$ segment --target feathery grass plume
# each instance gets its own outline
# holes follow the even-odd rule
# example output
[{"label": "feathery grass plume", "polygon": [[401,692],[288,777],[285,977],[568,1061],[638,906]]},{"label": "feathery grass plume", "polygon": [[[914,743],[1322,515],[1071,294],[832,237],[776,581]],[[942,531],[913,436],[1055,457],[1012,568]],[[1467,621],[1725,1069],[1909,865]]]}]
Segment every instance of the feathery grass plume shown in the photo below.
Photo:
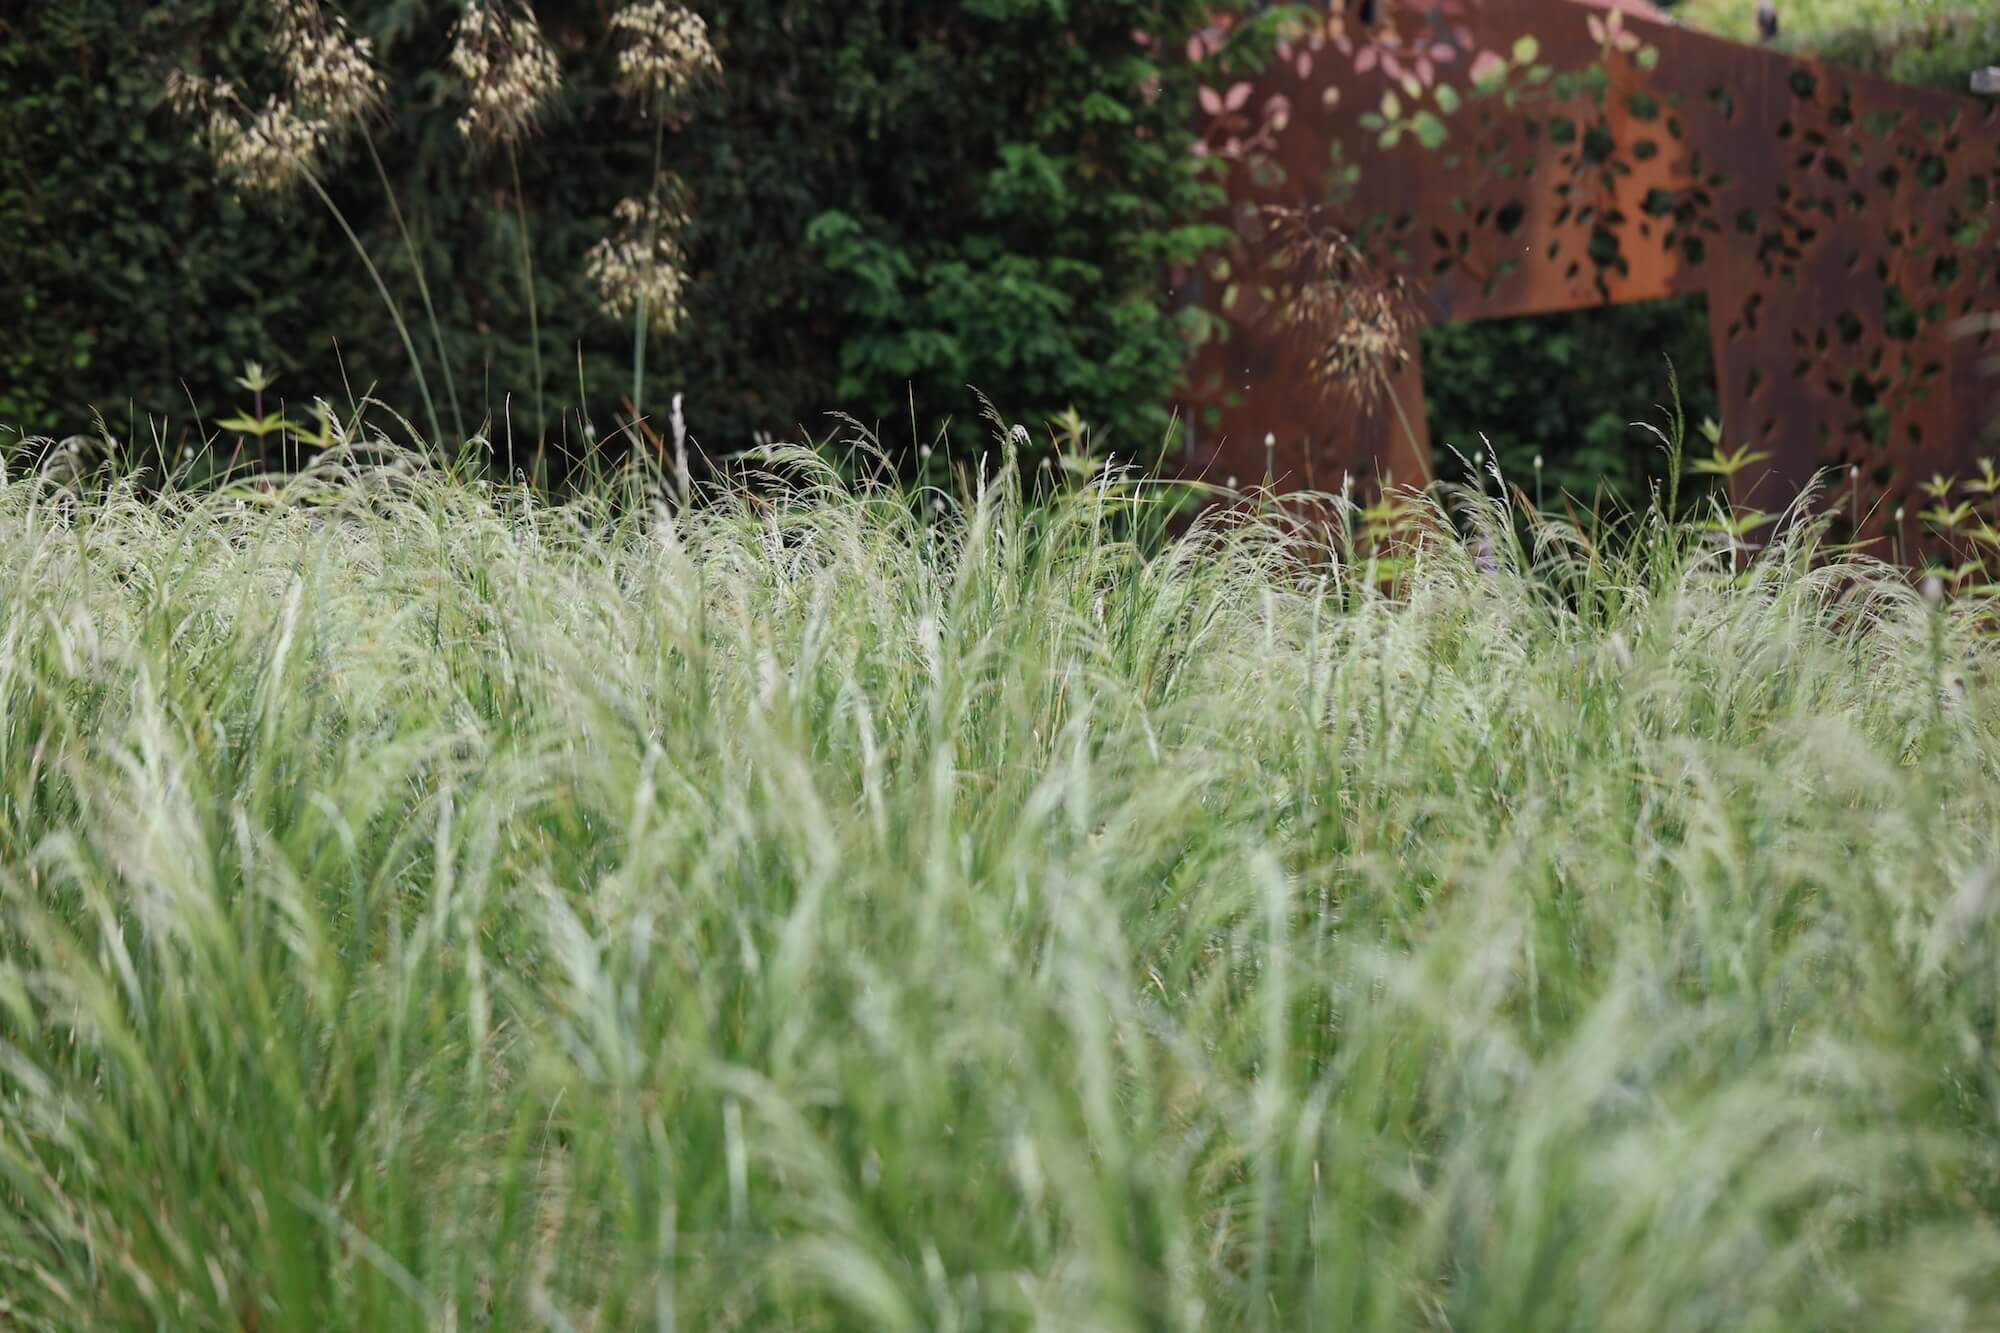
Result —
[{"label": "feathery grass plume", "polygon": [[1409,353],[1409,336],[1417,322],[1415,295],[1407,279],[1371,263],[1345,230],[1326,221],[1319,209],[1266,208],[1264,218],[1277,239],[1272,264],[1280,279],[1279,316],[1284,326],[1312,343],[1311,367],[1315,383],[1326,399],[1348,403],[1363,413],[1372,413],[1388,395],[1393,379],[1402,370]]},{"label": "feathery grass plume", "polygon": [[706,79],[719,76],[722,67],[709,39],[706,21],[688,9],[659,0],[635,0],[614,12],[609,23],[617,48],[617,84],[623,95],[655,111],[679,101]]},{"label": "feathery grass plume", "polygon": [[268,0],[273,24],[267,47],[283,67],[283,91],[269,95],[262,109],[250,111],[227,80],[169,70],[165,94],[176,113],[196,121],[195,140],[207,151],[221,179],[251,192],[278,196],[303,181],[329,210],[360,260],[390,315],[409,360],[434,440],[444,436],[426,375],[401,309],[357,233],[315,173],[322,151],[360,127],[407,254],[430,324],[455,421],[464,435],[451,368],[416,247],[365,126],[365,119],[381,105],[386,84],[373,59],[372,39],[354,34],[343,15],[328,16],[318,0]]},{"label": "feathery grass plume", "polygon": [[[617,85],[621,93],[654,119],[653,187],[646,201],[624,200],[615,211],[621,230],[594,247],[586,261],[607,312],[633,314],[633,341],[631,410],[635,417],[643,417],[647,334],[677,329],[684,315],[681,296],[686,280],[672,228],[684,224],[686,208],[680,187],[662,169],[664,138],[669,119],[679,121],[686,96],[700,84],[721,74],[721,64],[708,36],[706,21],[690,10],[658,0],[632,0],[614,13],[609,23],[617,50]],[[663,183],[673,187],[663,196]]]},{"label": "feathery grass plume", "polygon": [[676,232],[689,220],[676,182],[669,180],[647,199],[625,198],[614,208],[617,232],[595,244],[586,255],[586,274],[597,287],[603,312],[618,319],[643,310],[647,327],[655,333],[672,333],[685,317],[684,293],[687,280]]},{"label": "feathery grass plume", "polygon": [[556,57],[544,38],[531,9],[523,2],[506,12],[490,0],[467,0],[454,27],[447,63],[464,83],[468,104],[456,123],[467,140],[488,145],[515,142],[530,131],[559,86],[560,73]]}]

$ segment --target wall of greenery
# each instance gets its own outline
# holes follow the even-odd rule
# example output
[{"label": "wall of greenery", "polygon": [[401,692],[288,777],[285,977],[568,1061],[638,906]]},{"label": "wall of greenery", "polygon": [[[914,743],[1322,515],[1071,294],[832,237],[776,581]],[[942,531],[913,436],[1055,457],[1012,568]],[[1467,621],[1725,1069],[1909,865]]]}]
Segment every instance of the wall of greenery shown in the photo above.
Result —
[{"label": "wall of greenery", "polygon": [[[1194,0],[713,0],[703,5],[728,77],[666,141],[666,165],[689,183],[695,214],[686,239],[694,278],[686,327],[650,347],[650,407],[683,390],[695,440],[720,454],[769,434],[821,433],[833,407],[879,423],[887,446],[905,452],[951,420],[976,433],[977,387],[1025,421],[1075,408],[1113,449],[1139,451],[1165,437],[1167,391],[1181,359],[1175,316],[1160,305],[1159,273],[1212,238],[1196,220],[1215,197],[1185,154],[1193,81],[1178,40],[1217,6]],[[279,371],[274,396],[373,394],[418,418],[416,386],[390,320],[331,215],[306,193],[274,206],[222,187],[162,96],[169,67],[224,72],[253,86],[265,68],[263,0],[68,0],[0,17],[0,410],[0,426],[52,437],[89,429],[93,408],[127,441],[145,441],[157,422],[174,448],[245,402],[232,378],[252,359]],[[418,240],[464,422],[582,450],[582,421],[608,432],[630,387],[631,328],[600,313],[581,261],[622,197],[643,193],[651,168],[651,132],[614,93],[599,0],[537,0],[536,12],[563,55],[563,92],[520,160],[541,320],[541,381],[535,377],[511,170],[502,156],[472,154],[453,125],[462,92],[444,71],[455,0],[352,0],[343,9],[374,41],[392,83],[373,141]],[[1687,304],[1579,313],[1559,320],[1429,330],[1424,344],[1435,436],[1469,451],[1483,428],[1514,476],[1543,453],[1547,491],[1641,493],[1652,459],[1626,426],[1635,404],[1665,396],[1660,348],[1681,366],[1694,418],[1711,409],[1704,312]],[[421,320],[412,273],[363,145],[351,144],[328,165],[326,184],[414,320]],[[1929,47],[1884,38],[1883,58],[1964,64],[1958,27]],[[416,338],[439,393],[444,379],[425,327]],[[1254,28],[1227,59],[1254,60]],[[1132,41],[1135,30],[1163,35],[1150,50]]]},{"label": "wall of greenery", "polygon": [[[831,407],[879,420],[890,447],[930,438],[947,418],[978,431],[973,385],[1025,420],[1074,408],[1124,448],[1164,438],[1167,390],[1181,359],[1174,314],[1160,303],[1160,272],[1212,238],[1197,220],[1214,197],[1186,152],[1195,73],[1182,58],[1185,35],[1215,7],[1203,0],[718,0],[700,6],[728,76],[665,141],[665,164],[691,188],[689,320],[649,350],[648,410],[682,390],[695,440],[720,453],[764,433],[823,432]],[[253,90],[265,65],[259,0],[69,0],[0,19],[0,302],[12,324],[0,347],[0,424],[51,436],[87,428],[93,406],[129,441],[163,418],[173,447],[246,398],[230,381],[250,359],[278,370],[273,396],[373,394],[417,417],[413,377],[388,317],[330,214],[305,192],[275,207],[221,187],[162,97],[169,67],[224,73]],[[453,126],[460,91],[445,72],[453,0],[352,0],[343,10],[374,41],[391,89],[372,139],[418,240],[468,430],[489,416],[532,440],[538,387],[550,436],[576,444],[585,418],[607,433],[630,386],[631,327],[602,316],[581,264],[621,198],[645,193],[654,136],[613,92],[603,6],[593,0],[541,0],[534,8],[564,62],[561,98],[519,160],[541,313],[543,382],[534,378],[511,173],[503,156],[473,156]],[[420,352],[434,361],[410,270],[363,144],[350,143],[326,166],[326,184],[410,314]]]}]

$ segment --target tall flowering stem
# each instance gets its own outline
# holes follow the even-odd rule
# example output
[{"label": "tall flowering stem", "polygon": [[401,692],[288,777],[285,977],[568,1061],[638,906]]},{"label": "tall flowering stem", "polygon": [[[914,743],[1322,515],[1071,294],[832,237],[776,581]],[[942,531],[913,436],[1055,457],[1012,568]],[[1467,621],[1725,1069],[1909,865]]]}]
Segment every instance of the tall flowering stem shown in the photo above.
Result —
[{"label": "tall flowering stem", "polygon": [[[669,331],[678,319],[677,307],[682,275],[679,265],[660,254],[661,231],[659,206],[661,163],[664,135],[664,117],[656,114],[651,190],[644,213],[646,236],[645,255],[653,267],[639,271],[639,280],[631,285],[637,296],[634,305],[634,376],[632,409],[635,420],[643,420],[643,391],[649,299],[653,301],[653,321]],[[672,303],[664,299],[670,286],[674,299]]]},{"label": "tall flowering stem", "polygon": [[[355,34],[342,16],[328,14],[316,0],[269,0],[273,24],[268,46],[283,69],[283,88],[253,110],[228,81],[171,71],[165,91],[175,112],[194,122],[196,142],[207,152],[221,179],[246,193],[280,197],[303,182],[329,210],[357,252],[390,313],[411,364],[434,438],[443,434],[428,382],[401,310],[359,238],[316,176],[321,155],[364,123],[381,106],[385,81],[374,63],[371,39]],[[418,264],[418,280],[429,310],[429,296]]]},{"label": "tall flowering stem", "polygon": [[1347,232],[1327,221],[1319,211],[1273,207],[1264,212],[1277,243],[1273,259],[1284,285],[1278,313],[1283,325],[1310,342],[1312,375],[1322,398],[1368,415],[1386,401],[1421,459],[1413,427],[1395,391],[1395,380],[1407,364],[1410,335],[1416,324],[1416,294],[1404,278],[1373,265]]},{"label": "tall flowering stem", "polygon": [[547,420],[544,402],[543,367],[540,342],[537,289],[517,151],[510,140],[506,145],[507,154],[514,190],[517,231],[520,247],[524,291],[528,305],[537,420],[536,472],[540,472],[540,462],[547,435]]},{"label": "tall flowering stem", "polygon": [[505,147],[513,185],[524,288],[528,305],[537,415],[536,472],[547,433],[536,285],[516,143],[534,128],[560,85],[559,63],[525,2],[505,12],[489,0],[467,0],[454,30],[448,64],[466,86],[467,104],[457,123],[461,134],[474,145]]},{"label": "tall flowering stem", "polygon": [[391,217],[401,239],[430,327],[434,349],[440,360],[447,395],[454,419],[455,429],[460,440],[467,438],[450,358],[446,352],[425,269],[372,136],[364,130],[362,137],[390,208]]},{"label": "tall flowering stem", "polygon": [[607,312],[621,313],[629,306],[634,316],[634,343],[632,409],[635,417],[642,416],[646,341],[648,330],[671,331],[682,317],[681,294],[685,284],[678,247],[661,234],[661,222],[684,223],[684,215],[669,212],[662,200],[661,160],[666,119],[692,92],[721,74],[721,63],[710,41],[704,19],[689,10],[657,0],[635,0],[615,12],[609,23],[617,46],[618,90],[655,120],[654,166],[649,199],[642,205],[630,199],[621,202],[616,215],[627,225],[642,219],[645,227],[642,245],[631,237],[602,243],[591,253],[592,266]]}]

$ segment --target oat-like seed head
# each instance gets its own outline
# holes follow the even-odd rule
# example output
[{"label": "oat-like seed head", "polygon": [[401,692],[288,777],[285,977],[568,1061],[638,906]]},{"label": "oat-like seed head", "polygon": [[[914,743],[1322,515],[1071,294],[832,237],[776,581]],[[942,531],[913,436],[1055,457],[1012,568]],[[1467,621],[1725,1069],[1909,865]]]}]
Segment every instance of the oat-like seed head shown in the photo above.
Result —
[{"label": "oat-like seed head", "polygon": [[301,111],[323,122],[328,136],[338,138],[379,107],[384,91],[384,78],[374,65],[371,39],[354,34],[343,16],[328,17],[316,0],[276,0],[275,47],[284,59],[291,98]]},{"label": "oat-like seed head", "polygon": [[619,48],[617,62],[619,90],[631,99],[656,106],[679,101],[699,83],[721,74],[720,62],[710,41],[705,20],[682,6],[670,6],[662,0],[633,0],[614,13],[609,24]]},{"label": "oat-like seed head", "polygon": [[689,221],[678,191],[671,183],[648,199],[627,198],[614,209],[617,231],[591,248],[586,257],[586,273],[598,289],[602,311],[615,319],[634,314],[643,298],[647,323],[657,333],[672,333],[686,316],[684,296],[687,280],[676,232]]},{"label": "oat-like seed head", "polygon": [[227,80],[170,70],[166,86],[167,100],[176,113],[195,122],[194,136],[224,180],[251,193],[280,194],[312,171],[325,147],[341,138],[380,105],[385,81],[374,65],[371,40],[353,33],[343,17],[326,15],[316,0],[273,0],[270,48],[283,64],[284,88],[257,107],[250,106]]},{"label": "oat-like seed head", "polygon": [[467,107],[456,123],[465,138],[488,146],[513,142],[529,132],[559,87],[560,75],[557,60],[527,4],[517,4],[505,15],[493,0],[467,0],[453,31],[453,43],[446,62],[467,88]]},{"label": "oat-like seed head", "polygon": [[1415,295],[1402,275],[1384,272],[1368,260],[1348,234],[1307,210],[1272,208],[1265,214],[1278,240],[1274,259],[1285,281],[1279,312],[1283,325],[1313,342],[1312,371],[1323,397],[1345,401],[1366,414],[1387,399],[1393,380],[1407,361],[1410,332],[1416,325]]}]

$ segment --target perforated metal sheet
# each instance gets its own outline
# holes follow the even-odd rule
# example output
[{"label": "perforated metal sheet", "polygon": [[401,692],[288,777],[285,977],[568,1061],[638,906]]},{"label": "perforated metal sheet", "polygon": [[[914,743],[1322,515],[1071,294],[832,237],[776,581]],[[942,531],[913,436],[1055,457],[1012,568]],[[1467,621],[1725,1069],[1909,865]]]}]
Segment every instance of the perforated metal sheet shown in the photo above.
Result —
[{"label": "perforated metal sheet", "polygon": [[[1278,318],[1264,206],[1315,207],[1343,221],[1375,262],[1412,279],[1426,321],[1504,318],[1695,293],[1707,298],[1727,441],[1772,455],[1738,480],[1738,501],[1779,510],[1820,467],[1843,468],[1829,503],[1851,513],[1847,466],[1854,465],[1875,536],[1899,503],[1917,513],[1917,484],[1937,472],[1969,474],[1994,415],[1994,380],[1978,373],[1994,333],[1964,330],[1964,317],[2000,308],[2000,105],[1896,85],[1656,21],[1631,0],[1611,10],[1570,0],[1447,0],[1393,8],[1367,33],[1333,13],[1289,45],[1262,78],[1207,93],[1204,150],[1222,161],[1235,246],[1183,289],[1230,330],[1197,350],[1189,370],[1187,471],[1249,483],[1264,475],[1268,432],[1278,481],[1288,486],[1337,487],[1341,478],[1417,480],[1428,471],[1422,381],[1413,336],[1395,389],[1409,428],[1391,410],[1364,415],[1322,393],[1308,369],[1313,347]],[[1417,108],[1433,110],[1448,137],[1427,149],[1407,127]],[[1504,67],[1518,96],[1472,96],[1473,75]],[[1564,97],[1532,70],[1602,72]],[[1407,132],[1386,148],[1376,122],[1389,92]],[[1658,398],[1658,385],[1633,385],[1636,409]],[[1465,94],[1443,115],[1439,87]]]}]

